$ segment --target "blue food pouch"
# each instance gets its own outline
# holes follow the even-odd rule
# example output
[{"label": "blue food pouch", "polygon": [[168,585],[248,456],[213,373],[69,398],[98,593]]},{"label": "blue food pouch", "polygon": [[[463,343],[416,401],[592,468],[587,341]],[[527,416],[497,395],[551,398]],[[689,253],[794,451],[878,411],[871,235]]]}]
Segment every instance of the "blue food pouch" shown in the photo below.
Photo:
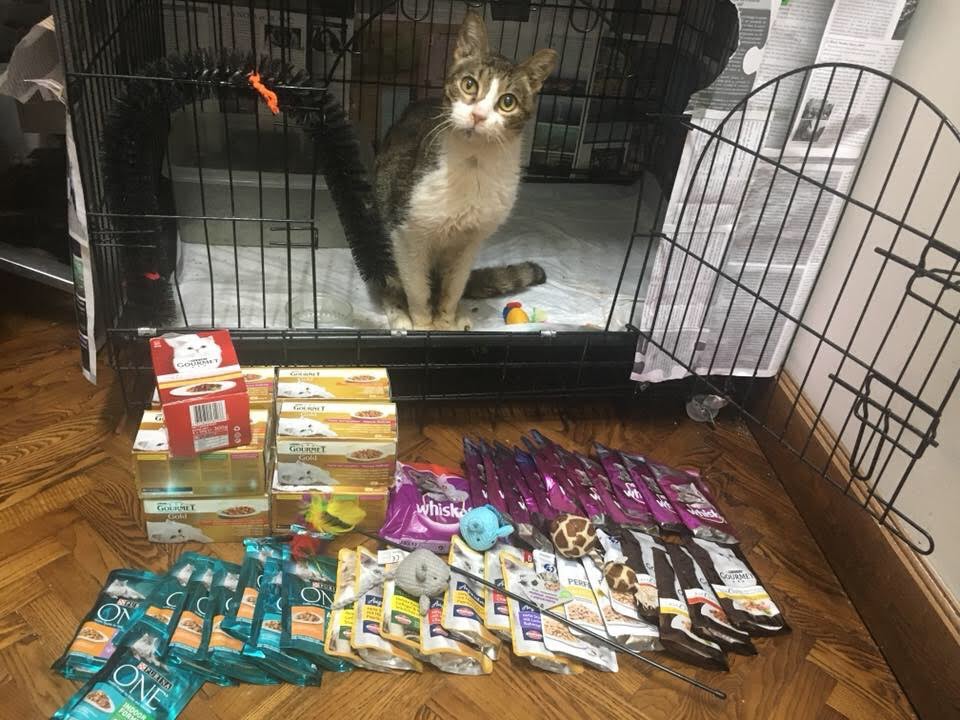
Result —
[{"label": "blue food pouch", "polygon": [[145,570],[117,569],[110,573],[93,606],[87,614],[70,644],[60,658],[53,664],[52,669],[72,680],[87,680],[105,665],[116,649],[114,642],[130,625],[134,615],[160,580],[159,576]]},{"label": "blue food pouch", "polygon": [[244,539],[245,553],[232,605],[229,614],[222,620],[222,628],[228,635],[245,642],[249,639],[259,596],[265,564],[268,558],[281,558],[281,546],[276,538],[275,537]]},{"label": "blue food pouch", "polygon": [[160,638],[148,632],[132,638],[130,646],[118,648],[108,662],[53,715],[53,720],[103,720],[107,719],[174,720],[188,703],[204,682],[203,678],[181,667],[160,661],[152,651]]}]

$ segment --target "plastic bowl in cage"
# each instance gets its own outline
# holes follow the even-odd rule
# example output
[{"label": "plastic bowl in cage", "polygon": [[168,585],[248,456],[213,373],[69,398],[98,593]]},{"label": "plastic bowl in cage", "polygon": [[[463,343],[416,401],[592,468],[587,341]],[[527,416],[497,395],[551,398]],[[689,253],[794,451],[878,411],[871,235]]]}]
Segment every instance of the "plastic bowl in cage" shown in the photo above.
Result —
[{"label": "plastic bowl in cage", "polygon": [[355,326],[353,305],[345,300],[329,296],[316,298],[316,306],[308,298],[303,306],[294,305],[293,322],[295,328],[335,328],[350,329]]}]

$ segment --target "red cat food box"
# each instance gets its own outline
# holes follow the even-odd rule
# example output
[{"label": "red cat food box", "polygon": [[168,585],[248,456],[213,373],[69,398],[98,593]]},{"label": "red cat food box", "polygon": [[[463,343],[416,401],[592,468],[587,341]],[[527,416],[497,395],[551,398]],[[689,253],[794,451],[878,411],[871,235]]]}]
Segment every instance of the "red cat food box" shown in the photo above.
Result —
[{"label": "red cat food box", "polygon": [[199,453],[230,447],[246,445],[251,442],[250,403],[245,381],[228,330],[216,330],[187,334],[167,334],[150,340],[151,353],[170,454],[175,457],[191,457]]}]

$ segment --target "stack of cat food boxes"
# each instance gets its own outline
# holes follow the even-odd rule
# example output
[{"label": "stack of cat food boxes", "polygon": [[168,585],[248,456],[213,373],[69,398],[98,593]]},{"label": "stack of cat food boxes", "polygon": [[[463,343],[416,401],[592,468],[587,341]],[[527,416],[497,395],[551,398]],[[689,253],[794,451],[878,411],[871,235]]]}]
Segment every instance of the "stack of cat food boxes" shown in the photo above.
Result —
[{"label": "stack of cat food boxes", "polygon": [[338,533],[354,528],[375,532],[383,525],[389,491],[394,479],[397,445],[397,408],[390,400],[390,382],[385,368],[278,368],[277,399],[276,468],[271,492],[273,511],[272,529],[276,533],[287,532],[292,524],[303,524],[319,530]]}]

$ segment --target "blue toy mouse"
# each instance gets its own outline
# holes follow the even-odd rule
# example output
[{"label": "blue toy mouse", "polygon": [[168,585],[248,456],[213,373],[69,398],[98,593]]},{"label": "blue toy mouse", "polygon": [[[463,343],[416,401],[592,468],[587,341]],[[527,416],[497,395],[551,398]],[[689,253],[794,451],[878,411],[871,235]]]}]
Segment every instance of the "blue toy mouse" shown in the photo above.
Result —
[{"label": "blue toy mouse", "polygon": [[461,517],[459,524],[461,537],[472,549],[481,552],[491,549],[498,539],[506,538],[515,530],[506,517],[492,505],[488,504],[468,511]]}]

